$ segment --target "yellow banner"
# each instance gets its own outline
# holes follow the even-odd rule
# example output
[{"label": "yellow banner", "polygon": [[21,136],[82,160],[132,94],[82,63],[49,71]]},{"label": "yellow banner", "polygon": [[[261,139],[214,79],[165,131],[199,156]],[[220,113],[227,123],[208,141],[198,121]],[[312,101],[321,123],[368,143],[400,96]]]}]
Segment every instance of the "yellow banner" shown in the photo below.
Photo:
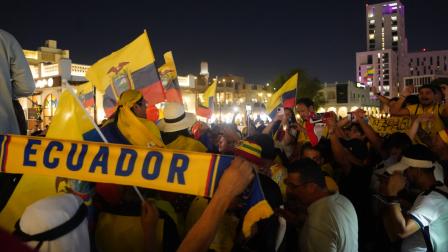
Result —
[{"label": "yellow banner", "polygon": [[35,174],[56,176],[88,181],[131,185],[160,190],[210,197],[213,193],[216,183],[224,169],[229,165],[233,157],[229,156],[221,156],[212,154],[152,148],[147,148],[127,145],[109,144],[90,142],[59,140],[35,137],[0,135],[1,146],[0,155],[2,172],[22,174]]},{"label": "yellow banner", "polygon": [[382,136],[390,134],[397,132],[405,132],[410,128],[411,124],[411,119],[408,117],[399,117],[381,118],[369,117],[369,124],[376,132]]}]

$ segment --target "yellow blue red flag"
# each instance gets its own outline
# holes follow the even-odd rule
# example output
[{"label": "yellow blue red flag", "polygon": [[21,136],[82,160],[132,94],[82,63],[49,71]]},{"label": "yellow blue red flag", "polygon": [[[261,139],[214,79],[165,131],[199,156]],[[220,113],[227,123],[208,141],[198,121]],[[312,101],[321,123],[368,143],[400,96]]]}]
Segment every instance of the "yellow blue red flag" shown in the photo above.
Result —
[{"label": "yellow blue red flag", "polygon": [[103,107],[108,118],[115,110],[115,107],[119,98],[121,93],[129,89],[135,89],[141,91],[145,99],[149,105],[156,104],[165,101],[165,94],[154,63],[155,59],[153,51],[146,31],[133,41],[121,49],[100,60],[90,67],[86,74],[87,79],[95,85],[99,91],[104,92]]},{"label": "yellow blue red flag", "polygon": [[198,102],[198,105],[196,109],[196,114],[203,117],[210,118],[213,112],[214,106],[213,107],[214,102],[214,98],[216,94],[217,80],[214,80],[212,84],[206,89],[203,95],[203,102]]},{"label": "yellow blue red flag", "polygon": [[275,115],[277,108],[282,107],[280,106],[290,108],[295,106],[296,100],[296,93],[298,82],[298,73],[296,73],[281,86],[271,97],[268,102],[266,106],[266,110],[270,115],[272,119]]},{"label": "yellow blue red flag", "polygon": [[177,76],[177,72],[173,56],[171,51],[167,51],[164,55],[165,64],[158,68],[159,73],[165,92],[167,102],[173,102],[183,104],[181,91],[178,80]]},{"label": "yellow blue red flag", "polygon": [[75,91],[76,89],[76,94],[79,98],[84,107],[88,108],[94,106],[94,90],[93,85],[89,82],[85,83],[80,85],[74,86]]}]

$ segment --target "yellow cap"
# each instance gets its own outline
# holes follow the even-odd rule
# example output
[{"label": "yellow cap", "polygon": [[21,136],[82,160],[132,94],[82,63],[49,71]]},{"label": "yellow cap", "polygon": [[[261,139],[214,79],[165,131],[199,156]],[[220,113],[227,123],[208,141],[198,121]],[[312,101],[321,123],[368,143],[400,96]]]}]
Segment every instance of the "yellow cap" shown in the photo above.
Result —
[{"label": "yellow cap", "polygon": [[120,99],[119,100],[118,105],[131,107],[143,97],[141,92],[137,90],[127,90],[120,95]]}]

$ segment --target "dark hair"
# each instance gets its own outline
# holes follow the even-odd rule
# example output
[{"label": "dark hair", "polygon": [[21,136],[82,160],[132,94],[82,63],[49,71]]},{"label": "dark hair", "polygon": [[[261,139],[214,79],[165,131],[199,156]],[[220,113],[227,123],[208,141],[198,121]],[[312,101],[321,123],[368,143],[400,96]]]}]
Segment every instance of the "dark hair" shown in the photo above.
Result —
[{"label": "dark hair", "polygon": [[351,123],[349,127],[350,131],[352,128],[357,128],[355,129],[363,135],[364,135],[364,132],[362,128],[359,123]]},{"label": "dark hair", "polygon": [[313,106],[314,108],[314,102],[309,98],[303,97],[305,98],[302,98],[298,99],[297,104],[303,104],[307,107]]},{"label": "dark hair", "polygon": [[435,158],[433,153],[430,149],[423,145],[419,144],[417,144],[410,146],[403,154],[403,156],[413,159],[420,160],[425,160],[433,162],[435,161]]},{"label": "dark hair", "polygon": [[412,141],[406,133],[400,132],[396,132],[386,137],[383,143],[383,148],[387,150],[389,150],[393,148],[398,148],[402,150],[403,151],[407,150],[412,144]]},{"label": "dark hair", "polygon": [[426,85],[423,85],[418,89],[419,91],[426,88],[426,89],[430,89],[435,95],[436,91],[437,90],[435,90],[433,85],[429,84],[424,84]]},{"label": "dark hair", "polygon": [[325,178],[325,174],[322,171],[318,164],[311,159],[307,158],[305,158],[294,162],[288,166],[288,173],[300,173],[300,175],[302,183],[309,183],[309,182],[317,184],[318,186],[322,188],[326,188]]},{"label": "dark hair", "polygon": [[303,157],[304,152],[308,150],[314,150],[320,153],[320,151],[317,146],[318,145],[314,146],[309,142],[307,142],[303,144],[300,151],[300,157]]}]

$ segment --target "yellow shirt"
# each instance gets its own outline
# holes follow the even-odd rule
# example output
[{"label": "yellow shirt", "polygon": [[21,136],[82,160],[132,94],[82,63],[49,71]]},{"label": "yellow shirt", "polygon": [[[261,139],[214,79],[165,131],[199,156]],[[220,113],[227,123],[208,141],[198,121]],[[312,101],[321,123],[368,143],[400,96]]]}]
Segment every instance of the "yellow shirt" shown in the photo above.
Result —
[{"label": "yellow shirt", "polygon": [[180,135],[182,136],[177,137],[176,140],[175,140],[167,145],[165,146],[169,149],[183,150],[201,152],[206,152],[207,148],[200,142],[192,138],[184,136]]},{"label": "yellow shirt", "polygon": [[436,104],[428,106],[424,109],[423,106],[419,104],[414,104],[416,105],[408,105],[407,108],[409,111],[411,118],[414,119],[419,116],[423,114],[433,114],[434,116],[434,121],[430,122],[421,122],[421,128],[427,132],[431,134],[431,137],[435,137],[435,136],[439,131],[444,129],[444,125],[442,119],[440,118],[440,114],[441,114],[444,108],[441,104]]}]

